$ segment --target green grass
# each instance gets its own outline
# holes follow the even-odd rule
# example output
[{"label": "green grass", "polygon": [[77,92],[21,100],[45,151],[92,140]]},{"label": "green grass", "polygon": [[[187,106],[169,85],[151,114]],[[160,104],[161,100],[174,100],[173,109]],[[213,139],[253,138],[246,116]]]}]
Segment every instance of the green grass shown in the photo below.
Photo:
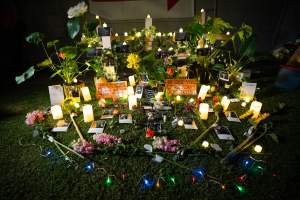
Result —
[{"label": "green grass", "polygon": [[[244,171],[238,165],[221,165],[219,161],[224,154],[216,154],[203,151],[197,156],[190,157],[179,163],[192,167],[203,166],[207,168],[207,173],[225,182],[227,186],[225,191],[221,190],[219,185],[211,181],[196,184],[192,184],[190,172],[164,162],[160,164],[151,162],[150,158],[141,153],[130,154],[126,153],[113,155],[103,151],[90,158],[96,161],[97,170],[90,174],[83,171],[84,163],[89,160],[81,161],[72,155],[76,162],[72,166],[62,159],[55,161],[41,156],[40,147],[45,148],[50,147],[55,149],[55,153],[60,154],[53,145],[39,138],[32,138],[32,131],[24,122],[26,113],[36,109],[41,109],[49,106],[48,85],[53,83],[42,77],[18,86],[12,86],[3,90],[0,101],[1,109],[0,134],[0,174],[1,180],[0,195],[1,199],[289,199],[298,193],[299,182],[300,152],[299,144],[300,140],[299,129],[299,105],[300,94],[299,90],[291,92],[284,92],[268,89],[274,79],[262,79],[258,85],[262,88],[258,94],[258,99],[263,102],[263,110],[270,111],[279,102],[285,102],[287,106],[284,111],[270,119],[273,123],[274,128],[273,132],[279,136],[279,144],[275,143],[270,137],[265,137],[259,142],[264,148],[264,155],[254,155],[265,160],[266,169],[262,175],[248,175],[245,187],[247,191],[243,194],[239,193],[233,185],[239,175],[243,175]],[[175,185],[165,183],[161,180],[161,187],[144,191],[140,189],[138,183],[142,175],[148,173],[157,178],[160,173],[165,177],[170,175],[175,176]],[[133,143],[140,148],[146,143],[150,143],[150,140],[144,137],[144,130],[139,127],[132,126],[127,128],[127,132],[120,137],[127,143]],[[174,130],[168,127],[167,134],[175,138],[179,138],[186,144],[197,136],[194,132],[185,132],[181,129]],[[61,141],[65,141],[67,145],[70,140],[78,137],[72,126],[70,132],[57,136]],[[242,130],[247,126],[245,122],[241,125],[230,124],[234,135],[241,139]],[[98,168],[105,168],[110,174],[114,174],[110,188],[105,186],[104,182],[107,175]],[[87,126],[80,122],[82,118],[78,118],[79,123],[86,137],[90,137],[85,132]],[[118,129],[112,128],[108,132],[118,135]],[[207,137],[210,141],[215,139],[212,135]],[[129,175],[124,179],[121,178],[124,173]],[[221,124],[227,124],[226,120],[222,119]],[[221,145],[226,148],[226,143]],[[165,155],[170,159],[173,157]],[[212,120],[206,123],[207,126]]]}]

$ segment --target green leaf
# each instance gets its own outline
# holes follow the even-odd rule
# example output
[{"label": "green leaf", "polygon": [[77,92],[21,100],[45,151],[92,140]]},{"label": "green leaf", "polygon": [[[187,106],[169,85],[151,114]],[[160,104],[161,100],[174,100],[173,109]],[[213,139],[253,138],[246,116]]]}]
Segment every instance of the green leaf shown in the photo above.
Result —
[{"label": "green leaf", "polygon": [[48,66],[53,63],[52,62],[50,59],[46,59],[40,63],[37,64],[38,67],[41,67]]},{"label": "green leaf", "polygon": [[224,69],[224,65],[222,64],[215,64],[212,68],[212,70],[219,71],[225,70]]},{"label": "green leaf", "polygon": [[279,143],[278,136],[276,134],[273,133],[271,134],[268,135],[273,139],[274,142]]},{"label": "green leaf", "polygon": [[31,66],[31,67],[24,72],[24,73],[19,76],[17,76],[16,75],[15,80],[17,84],[21,84],[22,82],[26,82],[25,81],[33,76],[35,71],[34,66]]},{"label": "green leaf", "polygon": [[78,17],[77,17],[75,18],[74,18],[68,21],[67,24],[68,34],[71,39],[74,39],[78,34],[80,30],[80,21]]},{"label": "green leaf", "polygon": [[255,38],[253,35],[251,36],[247,39],[245,41],[242,45],[241,48],[240,52],[241,54],[241,58],[246,57],[252,57],[254,54],[256,50],[256,45]]},{"label": "green leaf", "polygon": [[69,59],[74,59],[76,57],[77,53],[77,48],[72,46],[66,46],[61,48],[60,47],[59,51],[64,52],[66,58]]},{"label": "green leaf", "polygon": [[60,41],[58,40],[53,40],[55,41],[51,41],[47,43],[47,47],[49,48],[54,46]]},{"label": "green leaf", "polygon": [[52,78],[54,77],[60,73],[61,73],[62,70],[58,70],[49,77]]},{"label": "green leaf", "polygon": [[25,38],[28,43],[35,44],[37,45],[38,44],[42,41],[42,37],[43,37],[41,33],[37,32],[33,32],[35,33],[32,33],[28,36]]}]

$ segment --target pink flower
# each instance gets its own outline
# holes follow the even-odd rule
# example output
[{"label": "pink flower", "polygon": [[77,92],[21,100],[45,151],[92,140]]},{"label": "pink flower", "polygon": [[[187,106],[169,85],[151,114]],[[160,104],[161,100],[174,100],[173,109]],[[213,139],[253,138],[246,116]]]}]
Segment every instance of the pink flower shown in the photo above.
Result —
[{"label": "pink flower", "polygon": [[42,122],[44,119],[45,121],[44,112],[37,110],[30,113],[28,113],[26,114],[26,118],[25,122],[28,126],[32,126],[33,125],[37,122]]},{"label": "pink flower", "polygon": [[103,144],[108,146],[112,146],[116,143],[121,143],[121,138],[120,138],[116,136],[104,133],[100,133],[102,134],[95,134],[93,135],[93,139],[95,140],[97,144]]},{"label": "pink flower", "polygon": [[166,152],[175,152],[179,149],[180,143],[180,141],[178,140],[170,140],[166,138],[168,137],[155,137],[155,138],[152,144],[153,144],[154,149],[158,149]]},{"label": "pink flower", "polygon": [[93,144],[88,142],[88,141],[83,140],[85,141],[78,140],[80,141],[77,142],[72,145],[74,150],[79,153],[84,154],[92,154],[94,150],[95,149]]}]

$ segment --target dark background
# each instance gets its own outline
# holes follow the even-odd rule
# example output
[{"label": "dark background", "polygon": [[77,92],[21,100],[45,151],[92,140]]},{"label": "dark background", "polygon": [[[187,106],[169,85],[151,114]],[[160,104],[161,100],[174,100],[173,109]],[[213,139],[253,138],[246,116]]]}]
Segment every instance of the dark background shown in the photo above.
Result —
[{"label": "dark background", "polygon": [[[28,0],[24,1],[18,0],[2,0],[0,4],[0,21],[1,45],[2,49],[1,54],[1,82],[14,83],[14,77],[22,72],[30,66],[42,60],[43,56],[41,49],[27,44],[24,39],[29,33],[37,31],[45,34],[47,40],[51,40],[58,39],[64,42],[68,42],[66,30],[67,11],[69,7],[77,4],[78,0]],[[295,41],[299,35],[299,28],[300,10],[299,1],[295,0],[247,0],[219,0],[215,1],[211,0],[195,0],[195,13],[199,12],[201,8],[205,8],[207,12],[211,16],[215,14],[236,26],[240,25],[244,22],[252,26],[257,36],[258,50],[262,52],[269,52],[276,47],[288,41]],[[192,19],[181,19],[169,21],[166,19],[158,19],[153,21],[158,30],[166,31],[175,31],[178,27],[178,21],[184,25]],[[114,22],[108,21],[112,26],[115,31],[124,31],[117,27],[120,23],[129,30],[134,27],[142,28],[144,24],[144,20],[137,20],[133,21],[124,21]],[[164,23],[168,23],[168,30],[165,29]],[[91,15],[90,18],[95,17]]]}]

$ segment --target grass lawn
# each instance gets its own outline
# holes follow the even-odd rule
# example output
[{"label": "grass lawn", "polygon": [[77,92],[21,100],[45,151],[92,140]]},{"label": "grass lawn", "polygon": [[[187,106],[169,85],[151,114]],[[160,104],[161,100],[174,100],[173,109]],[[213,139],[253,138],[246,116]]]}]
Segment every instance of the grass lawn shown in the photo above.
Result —
[{"label": "grass lawn", "polygon": [[[2,94],[0,100],[1,110],[0,127],[0,177],[1,181],[0,194],[1,200],[8,199],[138,199],[295,199],[299,189],[300,149],[300,127],[299,123],[300,99],[300,90],[285,92],[269,89],[275,78],[262,78],[259,83],[260,90],[257,96],[259,100],[263,102],[263,110],[270,111],[279,102],[284,102],[287,106],[281,113],[270,118],[273,124],[273,131],[278,137],[279,143],[274,142],[268,135],[258,142],[264,147],[264,154],[253,156],[264,161],[265,170],[262,175],[250,174],[246,179],[245,183],[246,193],[241,193],[234,187],[237,177],[246,173],[239,165],[223,165],[219,163],[225,153],[218,154],[202,150],[195,156],[190,155],[178,163],[192,167],[203,166],[207,169],[207,173],[225,183],[227,187],[224,191],[215,181],[198,182],[192,185],[191,172],[165,162],[160,164],[152,162],[150,157],[138,151],[128,153],[124,152],[112,155],[111,151],[102,150],[90,158],[96,162],[96,168],[93,173],[86,173],[83,169],[84,165],[89,159],[81,160],[72,155],[75,161],[71,166],[63,159],[54,160],[41,156],[41,149],[49,147],[54,149],[56,154],[60,155],[54,145],[40,138],[32,138],[32,131],[24,122],[26,113],[38,109],[42,109],[50,105],[47,86],[59,81],[49,81],[46,77],[36,77],[20,86],[8,86],[1,90]],[[108,133],[119,134],[126,143],[131,143],[142,149],[144,145],[151,140],[144,138],[145,132],[141,127],[134,126],[124,127],[127,131],[122,135],[118,133],[118,128],[109,127]],[[171,176],[175,176],[175,184],[162,182],[161,186],[148,190],[142,190],[139,184],[141,177],[148,173],[156,178],[160,175],[167,179]],[[169,127],[166,134],[175,138],[180,138],[185,144],[196,138],[196,133],[191,132],[184,132],[182,128],[174,130]],[[69,132],[60,134],[56,137],[67,144],[73,139],[78,137],[72,125]],[[235,137],[242,139],[242,130],[248,125],[244,122],[240,124],[231,124],[231,129]],[[108,187],[103,183],[107,176],[100,168],[105,168],[112,176],[113,183]],[[85,133],[88,126],[81,122],[83,117],[79,117],[78,121],[86,137],[91,137]],[[211,141],[215,140],[213,132],[207,139]],[[164,155],[171,160],[174,155]],[[223,116],[221,123],[227,123]],[[199,133],[204,129],[199,125]],[[204,123],[209,125],[213,120]]]}]

